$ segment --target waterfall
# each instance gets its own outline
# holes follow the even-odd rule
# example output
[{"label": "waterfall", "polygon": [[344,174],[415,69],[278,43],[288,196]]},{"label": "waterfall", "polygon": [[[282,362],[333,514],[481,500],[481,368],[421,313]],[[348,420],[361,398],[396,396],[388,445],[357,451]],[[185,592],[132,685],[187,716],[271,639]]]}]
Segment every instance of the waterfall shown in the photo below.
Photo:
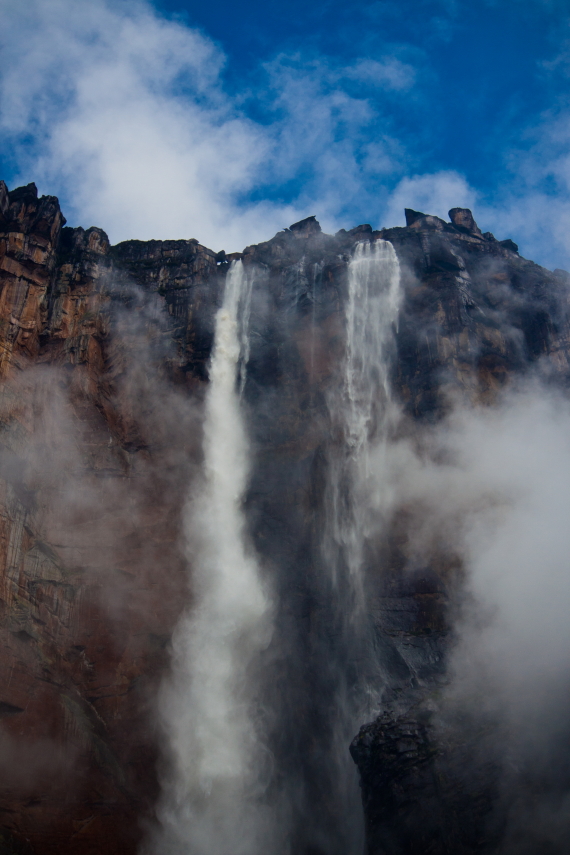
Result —
[{"label": "waterfall", "polygon": [[[345,851],[355,855],[362,851],[363,841],[360,796],[356,772],[348,753],[348,745],[360,727],[376,713],[380,695],[378,666],[366,608],[365,551],[374,503],[373,495],[378,489],[378,464],[386,453],[389,435],[397,417],[398,409],[391,392],[390,375],[395,342],[394,335],[401,299],[399,262],[391,242],[379,241],[357,243],[349,267],[345,322],[346,340],[340,378],[329,398],[332,435],[323,537],[324,566],[329,580],[335,647],[331,653],[336,683],[335,709],[331,743],[337,788],[336,801],[345,805],[343,825],[339,832],[346,840]],[[370,472],[373,455],[375,470]]]},{"label": "waterfall", "polygon": [[370,471],[370,451],[385,444],[397,411],[391,392],[390,379],[391,356],[394,348],[394,331],[401,301],[399,263],[392,244],[382,240],[357,244],[348,268],[348,297],[346,307],[346,342],[341,381],[329,401],[334,434],[339,438],[340,449],[331,459],[331,478],[332,484],[325,536],[330,550],[328,563],[336,582],[343,584],[338,575],[344,574],[361,608],[363,591],[362,554],[365,539],[369,506],[365,494]]},{"label": "waterfall", "polygon": [[157,855],[252,855],[268,850],[269,812],[263,805],[264,781],[268,774],[266,754],[256,721],[253,670],[258,653],[269,643],[271,632],[270,604],[253,551],[246,536],[242,500],[248,479],[248,447],[241,404],[248,350],[248,326],[251,296],[251,281],[240,261],[233,263],[227,275],[223,304],[216,316],[215,339],[206,398],[203,442],[204,464],[203,481],[188,508],[189,553],[193,606],[180,622],[174,635],[172,676],[162,695],[162,715],[170,746],[171,766],[158,813],[162,824],[153,852]]},{"label": "waterfall", "polygon": [[[227,276],[223,304],[216,317],[215,339],[205,404],[203,478],[188,507],[188,537],[193,607],[180,622],[174,635],[172,674],[162,693],[162,710],[171,761],[158,811],[161,824],[148,855],[257,855],[295,850],[333,855],[360,855],[363,848],[362,810],[356,770],[347,749],[352,738],[371,714],[367,691],[375,681],[374,647],[367,629],[365,605],[365,550],[371,511],[371,459],[387,441],[397,410],[390,392],[390,368],[400,296],[398,260],[390,242],[358,243],[349,264],[345,322],[345,350],[328,404],[332,433],[328,459],[328,479],[319,542],[323,547],[309,582],[286,564],[273,581],[280,592],[278,631],[258,563],[246,534],[242,500],[249,481],[249,454],[242,403],[248,357],[252,282],[241,262],[234,263]],[[288,614],[301,583],[313,606],[311,624],[290,625]],[[260,705],[272,721],[271,751],[261,723]],[[259,398],[255,419],[269,411]],[[270,662],[281,662],[279,676],[267,668]],[[280,658],[285,650],[295,651],[294,662]],[[287,745],[293,751],[294,765],[289,764]],[[272,640],[269,658],[261,656]],[[300,633],[290,646],[290,632]],[[313,695],[304,697],[310,683]]]},{"label": "waterfall", "polygon": [[400,278],[399,263],[392,244],[388,241],[378,240],[373,243],[363,242],[357,244],[349,267],[347,317],[347,335],[344,371],[344,393],[347,405],[346,426],[347,439],[354,459],[362,459],[365,463],[370,440],[375,436],[383,440],[393,409],[390,382],[390,362],[394,341],[393,331],[397,321],[400,304]]}]

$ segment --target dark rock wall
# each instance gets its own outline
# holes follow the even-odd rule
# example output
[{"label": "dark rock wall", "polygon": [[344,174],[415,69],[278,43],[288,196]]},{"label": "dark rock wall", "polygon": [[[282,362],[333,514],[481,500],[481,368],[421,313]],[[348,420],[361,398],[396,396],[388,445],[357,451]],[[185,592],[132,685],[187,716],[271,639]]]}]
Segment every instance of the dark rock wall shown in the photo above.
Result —
[{"label": "dark rock wall", "polygon": [[[0,629],[4,653],[0,666],[2,851],[45,853],[134,853],[157,795],[158,734],[152,706],[158,683],[168,664],[168,640],[181,610],[188,602],[182,532],[184,502],[200,457],[200,415],[216,311],[231,258],[212,252],[195,241],[127,241],[112,248],[101,229],[66,229],[55,197],[38,198],[34,185],[10,192],[0,183]],[[342,608],[330,610],[330,590],[324,585],[320,534],[327,462],[336,438],[326,397],[337,381],[342,352],[348,262],[355,242],[379,237],[392,241],[401,263],[404,294],[392,379],[409,425],[436,422],[457,396],[484,405],[515,377],[534,369],[548,383],[567,385],[569,376],[568,274],[548,271],[520,257],[514,244],[480,232],[469,211],[452,209],[450,223],[408,210],[406,227],[374,232],[368,225],[326,236],[312,217],[241,253],[246,268],[255,274],[251,351],[245,395],[254,460],[246,507],[252,535],[280,593],[268,705],[286,710],[272,728],[273,747],[284,771],[305,795],[294,808],[294,848],[301,853],[342,853],[350,832],[338,794],[321,785],[330,776],[330,706],[334,701],[338,670],[344,668]],[[474,748],[435,733],[424,698],[444,680],[449,634],[447,606],[461,573],[455,556],[446,553],[414,574],[405,573],[405,513],[371,558],[370,620],[388,704],[385,715],[362,730],[351,749],[361,775],[369,846],[371,853],[465,853],[490,851],[500,836],[500,818],[493,816],[494,772],[476,752],[485,739],[474,738]]]}]

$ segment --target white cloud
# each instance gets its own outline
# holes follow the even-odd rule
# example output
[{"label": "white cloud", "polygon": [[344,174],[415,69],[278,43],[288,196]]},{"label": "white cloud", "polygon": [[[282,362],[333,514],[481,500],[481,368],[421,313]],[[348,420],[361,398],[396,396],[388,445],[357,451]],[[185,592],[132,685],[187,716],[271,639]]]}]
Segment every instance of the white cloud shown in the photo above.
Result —
[{"label": "white cloud", "polygon": [[481,230],[492,232],[499,241],[510,237],[518,244],[521,255],[549,268],[564,266],[570,270],[570,154],[556,150],[556,139],[565,147],[567,137],[561,131],[570,129],[570,120],[560,119],[557,123],[545,122],[539,129],[540,143],[530,151],[511,153],[511,180],[504,182],[502,196],[499,190],[492,199],[470,185],[465,177],[454,171],[442,171],[431,174],[404,176],[388,196],[384,213],[383,226],[405,225],[404,208],[410,208],[448,220],[448,210],[453,207],[466,207],[471,209]]},{"label": "white cloud", "polygon": [[[385,134],[372,145],[367,135],[378,116],[365,96],[351,96],[342,85],[356,77],[390,91],[411,87],[414,69],[396,59],[364,60],[349,67],[332,68],[323,61],[304,62],[301,57],[279,57],[266,68],[265,90],[255,93],[273,120],[264,124],[249,120],[226,93],[221,74],[226,57],[206,36],[183,24],[163,18],[144,0],[118,3],[102,0],[79,5],[73,0],[33,0],[16,6],[8,0],[0,0],[4,23],[0,38],[2,79],[0,128],[13,147],[23,181],[36,180],[43,192],[59,194],[72,223],[103,225],[112,240],[193,237],[216,249],[234,250],[268,237],[294,220],[315,212],[330,231],[347,224],[339,219],[370,201],[378,210],[378,186],[372,196],[368,172],[385,175],[395,163],[392,153],[398,145]],[[282,202],[282,187],[293,180],[302,187],[297,196]],[[247,201],[253,191],[261,201]]]},{"label": "white cloud", "polygon": [[510,175],[502,195],[498,194],[485,213],[492,231],[497,231],[497,237],[512,237],[519,245],[522,254],[548,267],[570,266],[570,114],[568,106],[560,105],[557,114],[545,114],[535,126],[528,129],[520,148],[509,152],[507,163]]},{"label": "white cloud", "polygon": [[513,724],[519,737],[538,727],[547,732],[556,708],[566,715],[570,669],[570,623],[567,616],[570,599],[570,479],[570,405],[566,398],[527,382],[526,387],[505,396],[494,408],[458,408],[447,420],[422,435],[421,453],[405,440],[378,455],[378,495],[397,509],[408,508],[412,513],[405,550],[411,565],[429,563],[434,543],[445,545],[451,555],[461,555],[466,573],[464,584],[470,597],[463,597],[459,615],[454,613],[457,644],[452,656],[452,688],[472,696],[480,709],[495,708]]},{"label": "white cloud", "polygon": [[195,237],[216,247],[222,237],[232,250],[242,245],[246,236],[260,237],[276,218],[280,226],[297,212],[284,206],[279,212],[267,203],[236,213],[236,195],[252,187],[261,162],[267,159],[272,142],[262,129],[237,113],[224,93],[218,77],[225,58],[207,38],[187,27],[160,18],[143,1],[116,5],[100,0],[79,6],[70,0],[34,0],[22,7],[3,1],[5,15],[2,125],[5,133],[33,132],[33,145],[18,145],[23,179],[37,179],[45,191],[62,193],[72,217],[86,225],[100,224],[108,229],[113,240],[136,238]]},{"label": "white cloud", "polygon": [[304,63],[302,57],[281,56],[268,66],[272,104],[276,117],[273,127],[276,155],[271,167],[275,182],[286,181],[294,175],[303,175],[303,184],[297,204],[309,213],[317,213],[324,229],[331,231],[347,225],[346,217],[354,216],[354,209],[367,209],[369,215],[379,210],[378,193],[383,188],[370,182],[371,173],[387,173],[394,164],[393,152],[398,146],[387,134],[373,144],[369,142],[370,127],[378,118],[366,97],[350,95],[342,87],[340,82],[345,75],[345,69],[332,68],[322,61]]},{"label": "white cloud", "polygon": [[421,432],[419,443],[402,440],[379,450],[370,470],[376,473],[378,511],[382,520],[391,512],[408,519],[406,538],[398,542],[410,569],[432,565],[446,573],[460,558],[462,569],[451,586],[447,618],[453,625],[447,672],[449,680],[445,690],[429,695],[429,703],[441,712],[431,722],[441,728],[442,745],[454,744],[448,735],[457,727],[455,738],[465,739],[460,728],[484,727],[479,749],[486,752],[494,774],[500,775],[498,807],[503,797],[509,810],[501,851],[507,853],[568,852],[570,788],[563,749],[568,740],[570,669],[570,526],[570,404],[566,397],[531,382],[507,394],[494,407],[458,407],[446,420]]},{"label": "white cloud", "polygon": [[[492,198],[484,198],[455,170],[419,174],[419,160],[413,161],[404,141],[394,137],[387,104],[417,99],[415,68],[393,54],[341,64],[297,55],[280,56],[259,71],[258,88],[231,99],[224,84],[225,54],[198,30],[163,17],[145,0],[95,0],[80,4],[73,0],[0,0],[0,133],[17,166],[19,182],[37,181],[42,192],[59,195],[70,223],[103,226],[112,240],[193,237],[215,249],[235,250],[272,236],[276,231],[309,214],[316,214],[327,232],[368,220],[375,226],[403,224],[405,206],[446,217],[450,206],[471,207],[482,229],[517,241],[523,254],[549,266],[570,266],[570,165],[567,110],[543,118],[526,150],[510,153],[511,172]],[[254,97],[265,116],[262,122],[247,118],[246,109]]]},{"label": "white cloud", "polygon": [[380,61],[369,59],[361,59],[352,66],[346,68],[344,72],[345,76],[351,78],[368,82],[397,91],[404,91],[410,89],[415,81],[415,69],[410,65],[394,57],[389,57]]},{"label": "white cloud", "polygon": [[384,226],[405,225],[404,208],[411,208],[427,214],[435,215],[447,220],[449,209],[453,207],[467,207],[474,210],[477,198],[477,192],[470,187],[465,178],[456,172],[452,171],[442,171],[432,174],[417,175],[403,178],[391,193],[386,204]]}]

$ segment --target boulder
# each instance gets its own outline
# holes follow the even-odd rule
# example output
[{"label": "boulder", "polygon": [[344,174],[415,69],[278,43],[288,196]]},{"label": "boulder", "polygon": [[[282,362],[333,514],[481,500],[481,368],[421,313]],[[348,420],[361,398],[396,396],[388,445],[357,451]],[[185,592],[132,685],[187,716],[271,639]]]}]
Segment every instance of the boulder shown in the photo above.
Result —
[{"label": "boulder", "polygon": [[449,215],[451,223],[459,230],[482,236],[482,234],[474,219],[470,209],[456,207],[449,210]]}]

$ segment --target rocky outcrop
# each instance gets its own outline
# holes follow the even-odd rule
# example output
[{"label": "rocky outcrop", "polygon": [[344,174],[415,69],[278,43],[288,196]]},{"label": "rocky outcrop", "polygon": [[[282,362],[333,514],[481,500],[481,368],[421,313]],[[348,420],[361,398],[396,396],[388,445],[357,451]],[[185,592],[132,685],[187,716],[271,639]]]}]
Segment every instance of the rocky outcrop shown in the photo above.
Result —
[{"label": "rocky outcrop", "polygon": [[470,728],[449,726],[443,731],[434,725],[434,711],[427,706],[415,708],[412,713],[395,716],[392,711],[384,713],[373,723],[363,728],[351,747],[351,753],[360,770],[363,791],[368,851],[404,855],[427,852],[445,855],[478,855],[497,851],[501,841],[504,818],[497,809],[499,798],[499,768],[487,743],[488,733],[474,716]]},{"label": "rocky outcrop", "polygon": [[[225,273],[236,254],[214,253],[194,240],[125,242],[112,247],[102,229],[67,229],[55,197],[38,198],[34,184],[10,192],[0,183],[0,632],[4,653],[0,666],[0,767],[1,851],[37,853],[134,853],[156,798],[159,737],[153,712],[158,683],[168,664],[168,642],[177,618],[187,603],[184,507],[199,459],[201,403]],[[490,402],[511,379],[533,370],[549,384],[569,383],[569,275],[545,270],[520,256],[514,243],[481,233],[468,209],[452,209],[449,221],[407,210],[407,227],[374,231],[368,223],[327,236],[313,216],[238,254],[263,283],[263,297],[253,307],[254,328],[245,393],[254,458],[246,509],[257,550],[277,572],[284,607],[275,620],[284,643],[271,690],[290,710],[273,739],[284,768],[302,777],[324,841],[338,805],[328,803],[318,773],[327,738],[321,711],[331,702],[331,675],[324,672],[315,651],[334,636],[335,626],[324,620],[318,579],[322,561],[318,531],[323,508],[323,475],[332,435],[326,396],[338,381],[349,258],[357,241],[381,238],[392,242],[401,263],[405,297],[399,324],[393,382],[408,421],[415,424],[437,420],[457,395],[477,403]],[[389,703],[383,716],[360,732],[351,749],[361,774],[370,853],[482,853],[498,839],[500,820],[492,812],[495,773],[449,730],[436,733],[430,697],[444,679],[449,633],[447,617],[456,557],[446,554],[414,574],[407,573],[404,540],[395,530],[378,557],[370,610]],[[303,826],[315,819],[298,816],[295,848],[308,854],[311,845]]]},{"label": "rocky outcrop", "polygon": [[58,200],[54,197],[37,198],[37,190],[34,183],[8,193],[5,183],[0,181],[0,205],[2,234],[0,248],[0,281],[2,289],[0,344],[0,372],[6,373],[11,363],[20,366],[28,360],[37,357],[39,350],[39,337],[46,320],[45,312],[47,291],[54,273],[56,261],[56,251],[61,229],[65,221],[59,209]]},{"label": "rocky outcrop", "polygon": [[[0,633],[4,654],[0,663],[1,769],[0,801],[5,852],[134,852],[142,832],[140,820],[151,811],[157,794],[157,736],[152,708],[159,680],[168,660],[167,642],[184,602],[184,564],[179,545],[180,518],[199,433],[186,393],[157,389],[159,375],[184,375],[193,341],[188,337],[179,353],[169,340],[178,316],[159,315],[111,255],[108,239],[101,229],[65,229],[56,199],[38,199],[33,186],[9,194],[0,237],[2,343],[0,417]],[[177,290],[177,271],[167,264],[160,287]],[[158,399],[177,414],[177,424],[162,424]],[[186,297],[200,273],[186,276]],[[142,268],[151,247],[142,247],[138,260]],[[137,260],[137,253],[130,247],[129,264]],[[197,254],[192,243],[183,258]]]}]

